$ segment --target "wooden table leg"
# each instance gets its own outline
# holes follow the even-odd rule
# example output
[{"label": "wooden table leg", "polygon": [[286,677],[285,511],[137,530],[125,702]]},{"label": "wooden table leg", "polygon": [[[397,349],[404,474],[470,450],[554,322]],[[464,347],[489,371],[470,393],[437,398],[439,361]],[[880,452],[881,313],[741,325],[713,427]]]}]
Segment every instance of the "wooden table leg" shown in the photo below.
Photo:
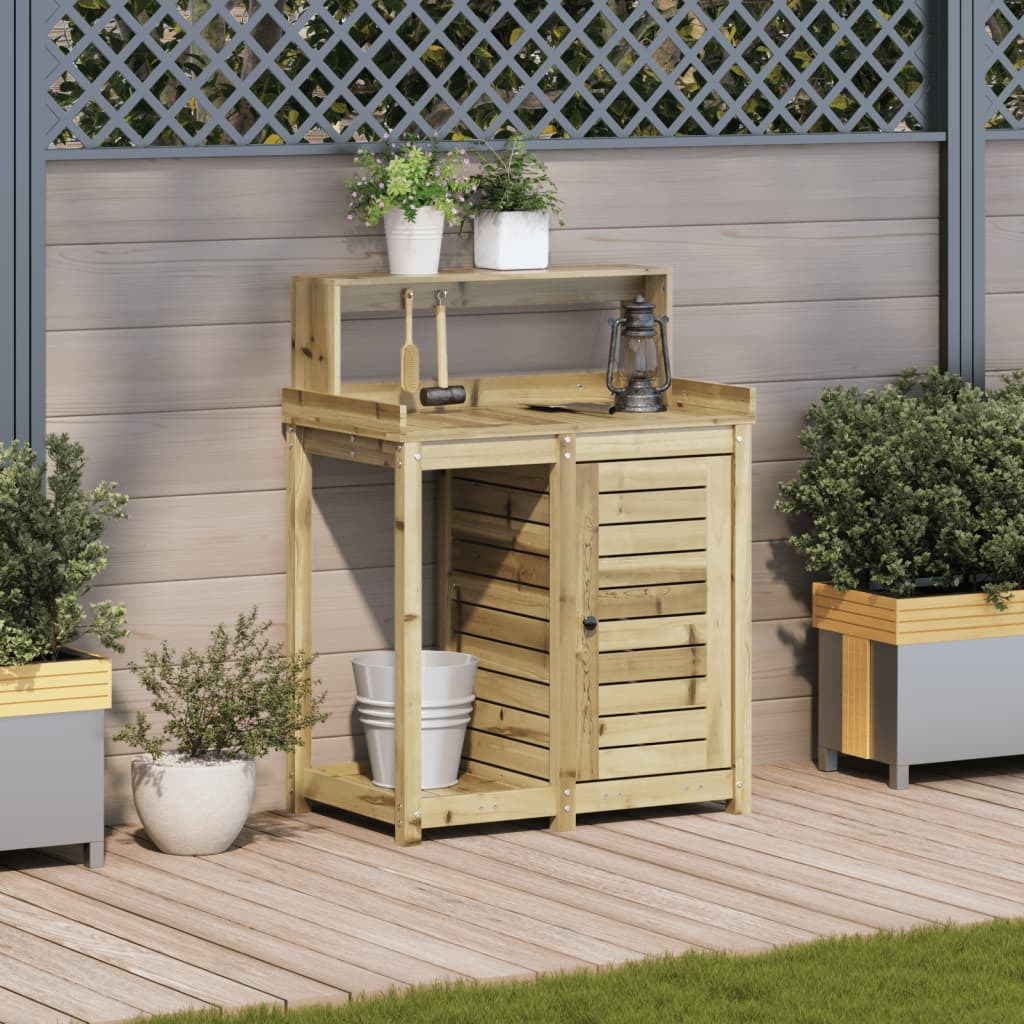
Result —
[{"label": "wooden table leg", "polygon": [[421,782],[422,626],[422,473],[420,445],[406,443],[400,451],[395,471],[395,614],[396,683],[395,840],[401,846],[419,842],[422,837],[421,812]]},{"label": "wooden table leg", "polygon": [[[287,454],[286,492],[287,550],[286,587],[286,650],[289,655],[299,652],[310,653],[312,649],[311,595],[312,583],[311,533],[312,473],[311,459],[304,445],[304,429],[288,426],[286,430]],[[287,757],[287,807],[293,812],[307,811],[310,807],[304,797],[304,773],[311,765],[312,729],[304,729],[298,734],[299,746]],[[309,712],[308,699],[303,710]]]}]

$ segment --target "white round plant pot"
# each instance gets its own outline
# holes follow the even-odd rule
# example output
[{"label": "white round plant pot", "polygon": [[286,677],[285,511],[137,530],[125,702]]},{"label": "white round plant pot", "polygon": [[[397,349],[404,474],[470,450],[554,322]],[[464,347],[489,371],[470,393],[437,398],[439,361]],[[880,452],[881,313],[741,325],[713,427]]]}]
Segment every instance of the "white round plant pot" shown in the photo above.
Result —
[{"label": "white round plant pot", "polygon": [[548,213],[544,211],[525,211],[501,212],[483,211],[474,216],[474,263],[477,268],[501,270],[545,269],[549,261],[549,236]]},{"label": "white round plant pot", "polygon": [[408,221],[401,209],[392,209],[384,214],[384,221],[390,274],[402,275],[432,275],[438,272],[445,217],[442,212],[432,207],[421,207],[416,212],[415,221]]},{"label": "white round plant pot", "polygon": [[232,844],[244,825],[252,806],[255,792],[255,761],[251,758],[221,759],[214,757],[203,759],[166,754],[155,760],[148,754],[132,761],[132,785],[135,808],[150,839],[163,853],[181,855],[209,855],[223,852]]}]

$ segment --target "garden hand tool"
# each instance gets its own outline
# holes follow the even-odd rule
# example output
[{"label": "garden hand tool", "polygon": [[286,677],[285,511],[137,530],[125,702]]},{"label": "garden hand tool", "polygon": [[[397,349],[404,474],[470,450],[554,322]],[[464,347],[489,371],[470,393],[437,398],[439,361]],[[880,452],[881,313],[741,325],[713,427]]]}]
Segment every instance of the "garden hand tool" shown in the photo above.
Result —
[{"label": "garden hand tool", "polygon": [[448,375],[446,315],[447,291],[438,289],[435,293],[435,314],[437,357],[437,387],[424,387],[420,392],[420,401],[425,406],[440,406],[466,403],[466,388],[460,385],[449,386]]},{"label": "garden hand tool", "polygon": [[414,294],[411,289],[404,289],[403,298],[405,313],[405,339],[400,354],[400,380],[402,391],[412,394],[419,388],[420,380],[420,364],[419,351],[413,341],[412,333],[413,323],[413,302]]}]

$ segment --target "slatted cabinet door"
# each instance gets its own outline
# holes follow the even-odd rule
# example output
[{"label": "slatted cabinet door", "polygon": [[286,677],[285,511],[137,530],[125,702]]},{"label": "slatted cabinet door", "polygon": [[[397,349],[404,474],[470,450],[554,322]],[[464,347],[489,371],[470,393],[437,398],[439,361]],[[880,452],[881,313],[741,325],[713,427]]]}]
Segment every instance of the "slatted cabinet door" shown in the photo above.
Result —
[{"label": "slatted cabinet door", "polygon": [[579,600],[584,624],[577,657],[582,719],[578,773],[579,781],[621,779],[731,767],[732,552],[731,456],[623,459],[578,465]]}]

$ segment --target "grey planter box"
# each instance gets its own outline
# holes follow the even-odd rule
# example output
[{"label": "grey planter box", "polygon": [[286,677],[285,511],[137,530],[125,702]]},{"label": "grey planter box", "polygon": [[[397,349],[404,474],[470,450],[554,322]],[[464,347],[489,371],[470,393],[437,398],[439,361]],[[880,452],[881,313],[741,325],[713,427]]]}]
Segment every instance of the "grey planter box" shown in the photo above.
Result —
[{"label": "grey planter box", "polygon": [[[872,643],[871,758],[889,765],[889,786],[903,789],[909,782],[909,765],[1024,754],[1024,636],[941,642],[911,646]],[[819,634],[819,768],[835,770],[837,753],[842,751],[842,635],[823,631]]]},{"label": "grey planter box", "polygon": [[908,786],[910,765],[1024,754],[1024,594],[1017,592],[1008,611],[1000,613],[986,604],[982,595],[953,595],[900,599],[850,592],[840,595],[830,587],[815,583],[814,624],[819,628],[818,761],[820,770],[836,770],[838,752],[887,763],[891,788]]},{"label": "grey planter box", "polygon": [[0,717],[0,851],[82,843],[84,862],[90,867],[102,867],[104,852],[104,811],[103,788],[104,748],[103,710]]}]

